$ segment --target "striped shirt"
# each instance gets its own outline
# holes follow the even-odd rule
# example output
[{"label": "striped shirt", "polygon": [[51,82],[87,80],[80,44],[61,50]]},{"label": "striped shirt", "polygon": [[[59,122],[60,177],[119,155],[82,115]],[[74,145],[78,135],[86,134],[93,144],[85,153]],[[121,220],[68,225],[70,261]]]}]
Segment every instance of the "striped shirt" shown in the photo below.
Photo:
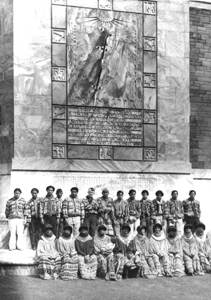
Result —
[{"label": "striped shirt", "polygon": [[128,197],[127,201],[129,212],[129,216],[136,217],[136,219],[140,218],[141,212],[141,205],[140,200],[132,200],[129,198]]},{"label": "striped shirt", "polygon": [[143,197],[140,201],[141,209],[141,218],[145,218],[150,216],[150,210],[151,200],[147,199],[143,199]]},{"label": "striped shirt", "polygon": [[163,200],[157,201],[159,200],[155,199],[151,201],[150,210],[151,216],[152,218],[158,216],[163,216],[164,219],[167,219],[169,215],[169,210],[167,205],[165,201]]},{"label": "striped shirt", "polygon": [[12,198],[7,201],[6,206],[5,214],[7,219],[13,219],[15,218],[24,219],[24,218],[27,214],[26,203],[25,199],[21,198],[15,199],[16,198]]},{"label": "striped shirt", "polygon": [[91,214],[98,214],[99,205],[96,199],[88,199],[88,197],[85,198],[87,199],[83,199],[84,207],[85,211],[85,215],[86,213],[88,216],[89,212]]},{"label": "striped shirt", "polygon": [[81,219],[84,219],[85,216],[84,205],[83,201],[78,198],[79,197],[73,198],[70,195],[67,199],[66,197],[62,204],[62,211],[63,215],[65,218],[72,217],[76,217],[80,216]]},{"label": "striped shirt", "polygon": [[183,219],[184,215],[183,205],[182,201],[178,200],[174,200],[171,198],[170,200],[166,202],[166,205],[168,209],[169,213],[169,219]]},{"label": "striped shirt", "polygon": [[184,213],[185,215],[190,216],[194,216],[200,218],[201,212],[200,208],[200,204],[199,201],[195,200],[190,200],[190,198],[187,199],[182,202],[183,203]]},{"label": "striped shirt", "polygon": [[43,200],[42,198],[38,198],[34,199],[32,198],[27,202],[26,206],[27,212],[27,222],[30,223],[32,217],[36,217],[37,218],[41,216],[41,203]]},{"label": "striped shirt", "polygon": [[46,196],[41,202],[40,208],[40,217],[43,218],[45,216],[56,216],[59,220],[60,216],[60,202],[55,198],[53,196],[49,197]]},{"label": "striped shirt", "polygon": [[119,201],[117,198],[113,203],[114,217],[115,218],[119,219],[120,218],[124,218],[124,221],[127,222],[129,215],[129,208],[127,202],[123,200]]}]

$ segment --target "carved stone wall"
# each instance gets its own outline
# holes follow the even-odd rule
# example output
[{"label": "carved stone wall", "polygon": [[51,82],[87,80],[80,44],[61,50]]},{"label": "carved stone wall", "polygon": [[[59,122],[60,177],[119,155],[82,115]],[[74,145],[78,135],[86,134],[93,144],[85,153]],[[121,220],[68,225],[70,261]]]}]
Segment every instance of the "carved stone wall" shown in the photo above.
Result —
[{"label": "carved stone wall", "polygon": [[14,121],[13,112],[13,90],[14,92],[13,83],[13,8],[12,1],[6,0],[2,0],[0,3],[0,174],[7,174],[8,172],[7,164],[11,164],[12,159],[14,150],[14,144],[13,140],[14,138],[13,125]]}]

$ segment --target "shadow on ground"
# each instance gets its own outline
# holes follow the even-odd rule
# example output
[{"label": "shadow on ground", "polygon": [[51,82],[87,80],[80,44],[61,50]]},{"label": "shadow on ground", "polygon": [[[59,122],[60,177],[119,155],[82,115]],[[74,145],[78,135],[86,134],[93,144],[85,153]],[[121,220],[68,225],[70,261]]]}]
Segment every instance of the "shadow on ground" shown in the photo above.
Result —
[{"label": "shadow on ground", "polygon": [[132,300],[136,299],[147,300],[162,300],[166,299],[171,300],[207,300],[211,299],[211,275],[207,275],[200,277],[166,278],[160,278],[152,280],[142,279],[129,279],[118,282],[108,282],[98,279],[94,281],[88,281],[82,280],[63,282],[65,281],[45,281],[36,277],[8,276],[4,276],[0,277],[0,300],[42,300],[46,299],[53,300],[114,300]]}]

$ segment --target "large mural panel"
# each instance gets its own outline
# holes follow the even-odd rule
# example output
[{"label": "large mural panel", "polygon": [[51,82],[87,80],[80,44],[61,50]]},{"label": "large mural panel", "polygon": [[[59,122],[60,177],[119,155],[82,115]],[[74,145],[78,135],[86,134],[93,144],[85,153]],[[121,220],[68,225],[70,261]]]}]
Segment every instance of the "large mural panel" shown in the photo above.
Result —
[{"label": "large mural panel", "polygon": [[85,159],[100,160],[156,161],[157,143],[157,57],[156,3],[152,1],[108,0],[77,1],[73,0],[52,0],[52,76],[53,136],[53,158]]},{"label": "large mural panel", "polygon": [[68,77],[68,105],[81,105],[110,107],[133,108],[141,109],[143,100],[142,75],[142,15],[129,13],[100,10],[77,8],[68,7],[67,12],[67,39]]}]

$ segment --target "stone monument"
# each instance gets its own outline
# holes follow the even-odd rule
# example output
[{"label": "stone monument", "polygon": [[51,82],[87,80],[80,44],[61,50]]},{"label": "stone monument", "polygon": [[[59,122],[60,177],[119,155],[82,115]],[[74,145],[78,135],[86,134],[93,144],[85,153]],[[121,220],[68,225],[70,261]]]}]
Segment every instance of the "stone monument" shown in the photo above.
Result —
[{"label": "stone monument", "polygon": [[126,198],[129,188],[137,188],[137,197],[141,198],[141,189],[149,189],[151,199],[157,189],[163,189],[167,200],[170,196],[170,191],[175,188],[179,190],[182,199],[186,197],[192,183],[189,153],[189,1],[185,0],[174,1],[170,0],[151,1],[129,0],[20,0],[16,1],[4,0],[0,4],[0,47],[1,51],[0,60],[0,151],[0,216],[3,221],[6,200],[11,197],[14,188],[21,187],[24,198],[29,199],[31,187],[39,187],[41,197],[45,192],[45,187],[50,184],[63,189],[66,196],[72,186],[79,186],[79,196],[84,197],[90,185],[96,188],[96,196],[101,195],[102,187],[108,187],[113,198],[118,190],[123,188]]}]

